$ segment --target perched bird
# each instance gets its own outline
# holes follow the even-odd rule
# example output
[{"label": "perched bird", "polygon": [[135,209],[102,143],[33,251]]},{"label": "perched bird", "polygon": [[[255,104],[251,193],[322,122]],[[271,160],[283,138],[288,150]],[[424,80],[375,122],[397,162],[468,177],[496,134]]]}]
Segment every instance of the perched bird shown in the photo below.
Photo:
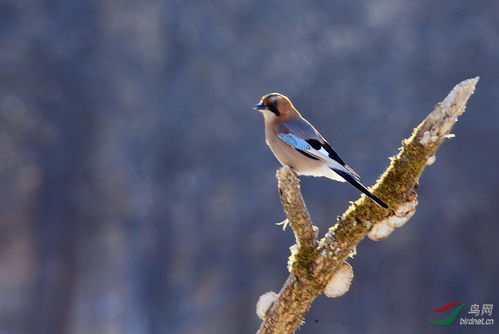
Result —
[{"label": "perched bird", "polygon": [[304,119],[286,96],[276,93],[271,93],[262,97],[259,104],[255,105],[254,109],[262,112],[264,117],[266,142],[280,163],[291,167],[297,174],[320,177],[325,177],[342,182],[347,181],[384,208],[388,207],[383,201],[369,191],[365,186],[361,184],[359,175],[343,161],[331,146],[309,122]]}]

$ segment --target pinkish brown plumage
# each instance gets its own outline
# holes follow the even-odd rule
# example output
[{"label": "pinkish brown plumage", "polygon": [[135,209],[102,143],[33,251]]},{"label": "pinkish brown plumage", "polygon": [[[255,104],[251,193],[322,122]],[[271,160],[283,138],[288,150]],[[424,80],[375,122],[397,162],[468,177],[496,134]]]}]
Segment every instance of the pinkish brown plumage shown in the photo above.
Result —
[{"label": "pinkish brown plumage", "polygon": [[361,184],[359,175],[343,161],[330,145],[308,121],[304,119],[288,98],[280,93],[273,93],[263,96],[258,104],[253,107],[264,115],[266,143],[281,164],[290,166],[297,174],[310,176],[325,177],[342,182],[347,181],[376,202],[382,207],[387,208],[386,204]]}]

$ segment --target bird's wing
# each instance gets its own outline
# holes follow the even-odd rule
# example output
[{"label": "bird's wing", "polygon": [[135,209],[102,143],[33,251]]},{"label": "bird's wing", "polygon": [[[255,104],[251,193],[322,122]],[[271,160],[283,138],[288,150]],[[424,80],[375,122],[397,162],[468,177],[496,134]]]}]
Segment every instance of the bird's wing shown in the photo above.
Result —
[{"label": "bird's wing", "polygon": [[356,179],[360,179],[359,175],[344,162],[331,146],[310,123],[303,119],[294,119],[280,124],[278,135],[280,139],[302,153],[312,158],[321,160],[331,165],[331,167],[342,167],[351,174]]}]

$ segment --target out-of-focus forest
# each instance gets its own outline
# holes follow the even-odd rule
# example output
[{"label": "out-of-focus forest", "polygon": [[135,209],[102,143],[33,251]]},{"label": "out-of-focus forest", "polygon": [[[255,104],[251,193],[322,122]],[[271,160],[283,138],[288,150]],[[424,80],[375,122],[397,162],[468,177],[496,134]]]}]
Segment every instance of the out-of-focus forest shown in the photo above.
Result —
[{"label": "out-of-focus forest", "polygon": [[[351,262],[355,275],[351,290],[340,299],[317,298],[299,333],[497,333],[497,323],[494,327],[435,326],[422,318],[444,319],[446,315],[430,311],[451,301],[498,304],[499,160],[499,1],[285,1],[53,1],[3,0],[0,9],[0,334],[175,333],[253,333],[261,322],[255,315],[255,301],[266,291],[279,289],[287,276],[286,262],[293,235],[275,224],[284,218],[276,187],[275,170],[280,166],[264,143],[263,118],[251,108],[263,94],[276,91],[287,95],[369,185],[373,184],[405,138],[458,81],[479,75],[481,79],[464,115],[453,130],[457,137],[446,142],[420,181],[418,212],[408,224],[380,243],[364,240]],[[325,179],[302,178],[302,191],[315,224],[324,232],[359,194],[353,187]]]}]

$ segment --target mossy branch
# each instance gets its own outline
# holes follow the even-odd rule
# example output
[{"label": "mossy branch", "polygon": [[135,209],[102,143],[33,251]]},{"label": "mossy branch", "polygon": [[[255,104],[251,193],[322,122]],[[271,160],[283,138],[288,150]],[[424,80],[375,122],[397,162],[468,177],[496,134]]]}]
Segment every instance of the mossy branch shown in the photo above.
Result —
[{"label": "mossy branch", "polygon": [[419,178],[426,166],[434,163],[436,152],[445,139],[451,136],[450,132],[458,117],[464,112],[467,101],[473,93],[479,77],[466,80],[455,86],[446,98],[435,106],[434,110],[415,128],[411,136],[403,141],[399,153],[391,159],[390,165],[370,190],[389,205],[389,209],[383,209],[364,195],[350,206],[317,244],[312,227],[312,223],[299,189],[299,181],[293,171],[288,167],[283,167],[277,174],[282,204],[296,238],[298,249],[292,256],[291,273],[275,300],[264,313],[265,317],[257,333],[294,333],[301,324],[313,301],[323,290],[351,253],[355,252],[355,247],[366,235],[375,240],[385,239],[395,228],[402,226],[414,214],[417,203],[417,197],[414,189],[418,187]]}]

